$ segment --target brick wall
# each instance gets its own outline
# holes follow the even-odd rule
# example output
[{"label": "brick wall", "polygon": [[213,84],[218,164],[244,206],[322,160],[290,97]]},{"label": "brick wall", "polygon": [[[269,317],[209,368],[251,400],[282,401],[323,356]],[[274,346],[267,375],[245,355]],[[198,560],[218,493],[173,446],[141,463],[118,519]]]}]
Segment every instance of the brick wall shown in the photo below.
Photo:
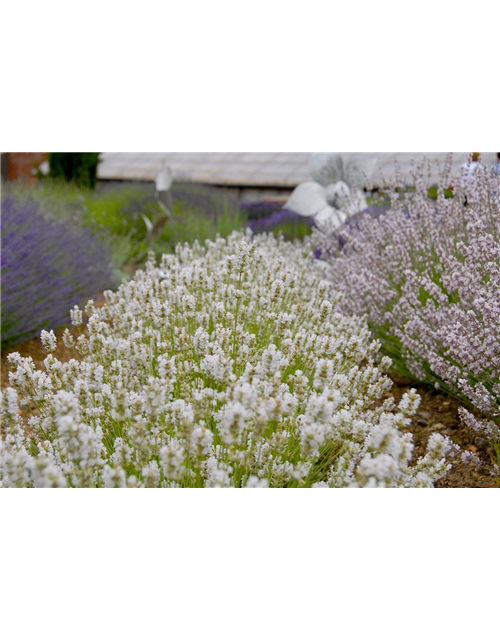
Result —
[{"label": "brick wall", "polygon": [[2,155],[2,178],[10,180],[17,180],[21,179],[27,182],[33,182],[37,179],[31,174],[36,166],[47,160],[48,153],[15,153],[9,152]]}]

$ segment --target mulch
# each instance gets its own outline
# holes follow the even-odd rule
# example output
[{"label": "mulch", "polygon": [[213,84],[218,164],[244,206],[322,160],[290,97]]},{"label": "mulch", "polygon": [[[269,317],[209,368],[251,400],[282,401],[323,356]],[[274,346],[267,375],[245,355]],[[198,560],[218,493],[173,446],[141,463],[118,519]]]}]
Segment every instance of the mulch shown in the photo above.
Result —
[{"label": "mulch", "polygon": [[[473,451],[481,464],[465,463],[460,459],[460,454],[454,459],[452,469],[445,478],[437,483],[437,488],[500,488],[499,478],[492,475],[494,461],[492,448],[484,438],[462,423],[458,414],[460,402],[435,390],[408,380],[394,378],[394,385],[390,393],[398,401],[405,392],[412,388],[416,388],[422,399],[418,412],[408,430],[412,433],[415,446],[414,459],[425,454],[426,446],[429,436],[435,431],[447,436],[464,451]],[[43,361],[47,354],[38,337],[1,352],[1,389],[9,385],[8,376],[9,366],[6,355],[17,350],[24,357],[31,356],[36,366],[44,369]],[[60,361],[67,361],[75,356],[73,350],[65,348],[62,338],[63,330],[55,332],[58,338],[58,345],[54,354]],[[75,337],[79,334],[75,328],[70,328]]]}]

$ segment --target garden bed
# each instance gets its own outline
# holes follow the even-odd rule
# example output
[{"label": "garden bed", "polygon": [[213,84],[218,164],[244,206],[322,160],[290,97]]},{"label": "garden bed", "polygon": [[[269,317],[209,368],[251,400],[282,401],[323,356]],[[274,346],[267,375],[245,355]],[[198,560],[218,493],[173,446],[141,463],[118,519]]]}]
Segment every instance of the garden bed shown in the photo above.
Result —
[{"label": "garden bed", "polygon": [[[98,287],[107,289],[105,310],[87,306],[88,323],[77,342],[71,336],[82,332],[82,312],[75,306],[70,314],[75,327],[59,341],[52,332],[27,341],[50,321],[53,329],[68,321],[69,298],[61,301],[63,313],[31,325],[33,313],[22,332],[14,313],[26,308],[13,304],[5,326],[18,332],[3,342],[2,388],[9,387],[2,402],[6,486],[159,486],[310,487],[375,486],[499,487],[500,454],[498,352],[498,214],[497,187],[483,171],[466,201],[455,178],[456,197],[430,202],[426,190],[391,191],[390,207],[383,215],[346,226],[342,242],[326,227],[308,225],[305,242],[286,242],[298,236],[300,216],[280,210],[266,217],[266,207],[245,214],[251,228],[230,232],[243,221],[228,203],[215,202],[215,211],[200,215],[189,192],[157,237],[149,232],[155,220],[136,210],[129,221],[122,206],[116,206],[114,239],[124,239],[136,248],[120,265],[124,278],[119,289],[100,278]],[[49,292],[77,293],[49,273]],[[23,266],[14,263],[10,280],[16,284]],[[51,252],[42,253],[40,263],[43,268]],[[31,360],[12,356],[7,364],[8,353],[17,352]],[[148,231],[134,228],[140,217]],[[101,211],[93,202],[92,216]],[[128,220],[134,229],[121,229]]]},{"label": "garden bed", "polygon": [[476,453],[480,461],[479,466],[472,463],[464,463],[459,456],[455,459],[453,466],[445,478],[436,482],[436,487],[447,488],[474,487],[490,488],[499,487],[498,480],[491,475],[493,468],[491,459],[493,452],[492,447],[472,429],[466,425],[461,420],[458,414],[458,409],[461,405],[458,401],[438,391],[411,381],[393,377],[395,383],[390,393],[398,400],[411,388],[416,388],[422,399],[419,409],[408,430],[412,433],[415,446],[414,456],[424,455],[427,441],[430,435],[436,432],[448,437],[464,451],[470,451]]},{"label": "garden bed", "polygon": [[[394,396],[398,402],[406,391],[412,388],[416,388],[422,399],[418,412],[408,429],[413,435],[415,447],[414,458],[424,455],[429,437],[434,431],[447,436],[464,451],[475,452],[482,463],[478,466],[472,463],[464,463],[458,455],[446,477],[436,483],[437,488],[499,488],[498,480],[492,476],[491,447],[485,446],[486,441],[461,421],[458,414],[459,402],[440,392],[401,378],[394,377],[394,386],[385,396]],[[38,337],[1,352],[1,387],[3,391],[9,384],[7,355],[16,351],[24,357],[31,357],[37,368],[44,369],[43,361],[47,357],[47,353]],[[53,355],[63,363],[76,356],[73,350],[67,348],[62,341],[63,328],[55,333],[58,338],[56,350]],[[77,328],[69,327],[75,338],[79,335]],[[96,306],[103,304],[104,300],[101,296],[96,301]]]}]

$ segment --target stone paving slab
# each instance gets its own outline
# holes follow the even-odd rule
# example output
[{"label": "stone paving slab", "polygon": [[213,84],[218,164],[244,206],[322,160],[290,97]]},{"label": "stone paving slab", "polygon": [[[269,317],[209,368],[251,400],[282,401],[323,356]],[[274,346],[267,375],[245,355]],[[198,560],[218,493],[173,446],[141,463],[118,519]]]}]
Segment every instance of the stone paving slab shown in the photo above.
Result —
[{"label": "stone paving slab", "polygon": [[[103,179],[128,180],[154,180],[165,160],[172,170],[174,180],[186,180],[211,184],[265,187],[294,187],[301,182],[311,179],[308,167],[310,153],[296,152],[246,152],[236,153],[213,152],[197,153],[193,152],[139,153],[109,153],[101,153],[101,161],[98,168],[98,178]],[[403,173],[409,171],[411,159],[419,163],[423,157],[424,153],[342,153],[343,158],[347,161],[353,158],[377,158],[378,166],[386,176],[392,176],[394,172],[394,161],[398,162]],[[468,153],[454,153],[454,167],[458,168],[466,159]],[[427,153],[426,156],[432,160],[444,160],[447,154],[443,153]],[[496,153],[482,153],[482,160],[488,164],[494,161]],[[432,176],[435,181],[438,177],[437,170],[433,170]],[[377,182],[378,170],[373,178]]]}]

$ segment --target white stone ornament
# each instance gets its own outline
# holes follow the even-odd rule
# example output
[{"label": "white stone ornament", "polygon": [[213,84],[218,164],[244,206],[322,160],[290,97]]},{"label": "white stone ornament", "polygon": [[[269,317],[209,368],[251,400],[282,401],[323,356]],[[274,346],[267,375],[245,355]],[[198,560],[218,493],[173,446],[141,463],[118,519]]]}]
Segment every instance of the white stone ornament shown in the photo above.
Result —
[{"label": "white stone ornament", "polygon": [[330,184],[337,182],[343,179],[343,162],[339,153],[312,153],[309,162],[309,170],[314,180],[326,188]]},{"label": "white stone ornament", "polygon": [[169,166],[164,162],[160,171],[155,180],[156,190],[159,192],[167,191],[171,188],[173,180],[171,171]]},{"label": "white stone ornament", "polygon": [[[159,202],[165,211],[166,215],[169,216],[173,213],[173,200],[170,191],[173,180],[171,171],[167,163],[163,163],[162,167],[155,180],[156,192],[156,196]],[[152,230],[156,232],[156,229]]]},{"label": "white stone ornament", "polygon": [[328,203],[331,207],[337,208],[341,208],[344,206],[350,195],[350,191],[349,187],[346,183],[342,181],[338,181],[338,182],[331,184],[326,187],[326,199]]},{"label": "white stone ornament", "polygon": [[300,184],[293,192],[284,207],[301,215],[313,217],[315,221],[321,224],[328,223],[329,227],[335,229],[340,227],[350,216],[360,212],[368,206],[362,190],[366,182],[365,169],[367,174],[373,171],[373,164],[369,167],[358,161],[352,160],[345,165],[340,155],[336,153],[313,153],[310,158],[309,165],[310,172],[315,181],[308,181]]},{"label": "white stone ornament", "polygon": [[285,206],[286,209],[289,209],[303,216],[313,216],[327,205],[325,189],[322,185],[312,181],[308,181],[298,185],[291,195]]},{"label": "white stone ornament", "polygon": [[344,166],[344,179],[349,185],[355,186],[359,189],[363,189],[366,185],[367,178],[371,180],[377,164],[377,159],[368,157],[362,160],[358,159],[353,159]]},{"label": "white stone ornament", "polygon": [[359,189],[355,189],[351,194],[349,203],[346,210],[348,211],[349,215],[354,215],[368,208],[368,204],[364,195],[363,191]]},{"label": "white stone ornament", "polygon": [[368,204],[361,189],[355,187],[351,190],[345,182],[340,181],[335,184],[328,186],[326,190],[326,198],[329,205],[335,208],[345,211],[350,215],[354,215],[367,208]]},{"label": "white stone ornament", "polygon": [[343,224],[348,217],[345,212],[328,205],[315,215],[315,221],[321,224],[328,222],[329,224],[333,224],[336,229]]}]

